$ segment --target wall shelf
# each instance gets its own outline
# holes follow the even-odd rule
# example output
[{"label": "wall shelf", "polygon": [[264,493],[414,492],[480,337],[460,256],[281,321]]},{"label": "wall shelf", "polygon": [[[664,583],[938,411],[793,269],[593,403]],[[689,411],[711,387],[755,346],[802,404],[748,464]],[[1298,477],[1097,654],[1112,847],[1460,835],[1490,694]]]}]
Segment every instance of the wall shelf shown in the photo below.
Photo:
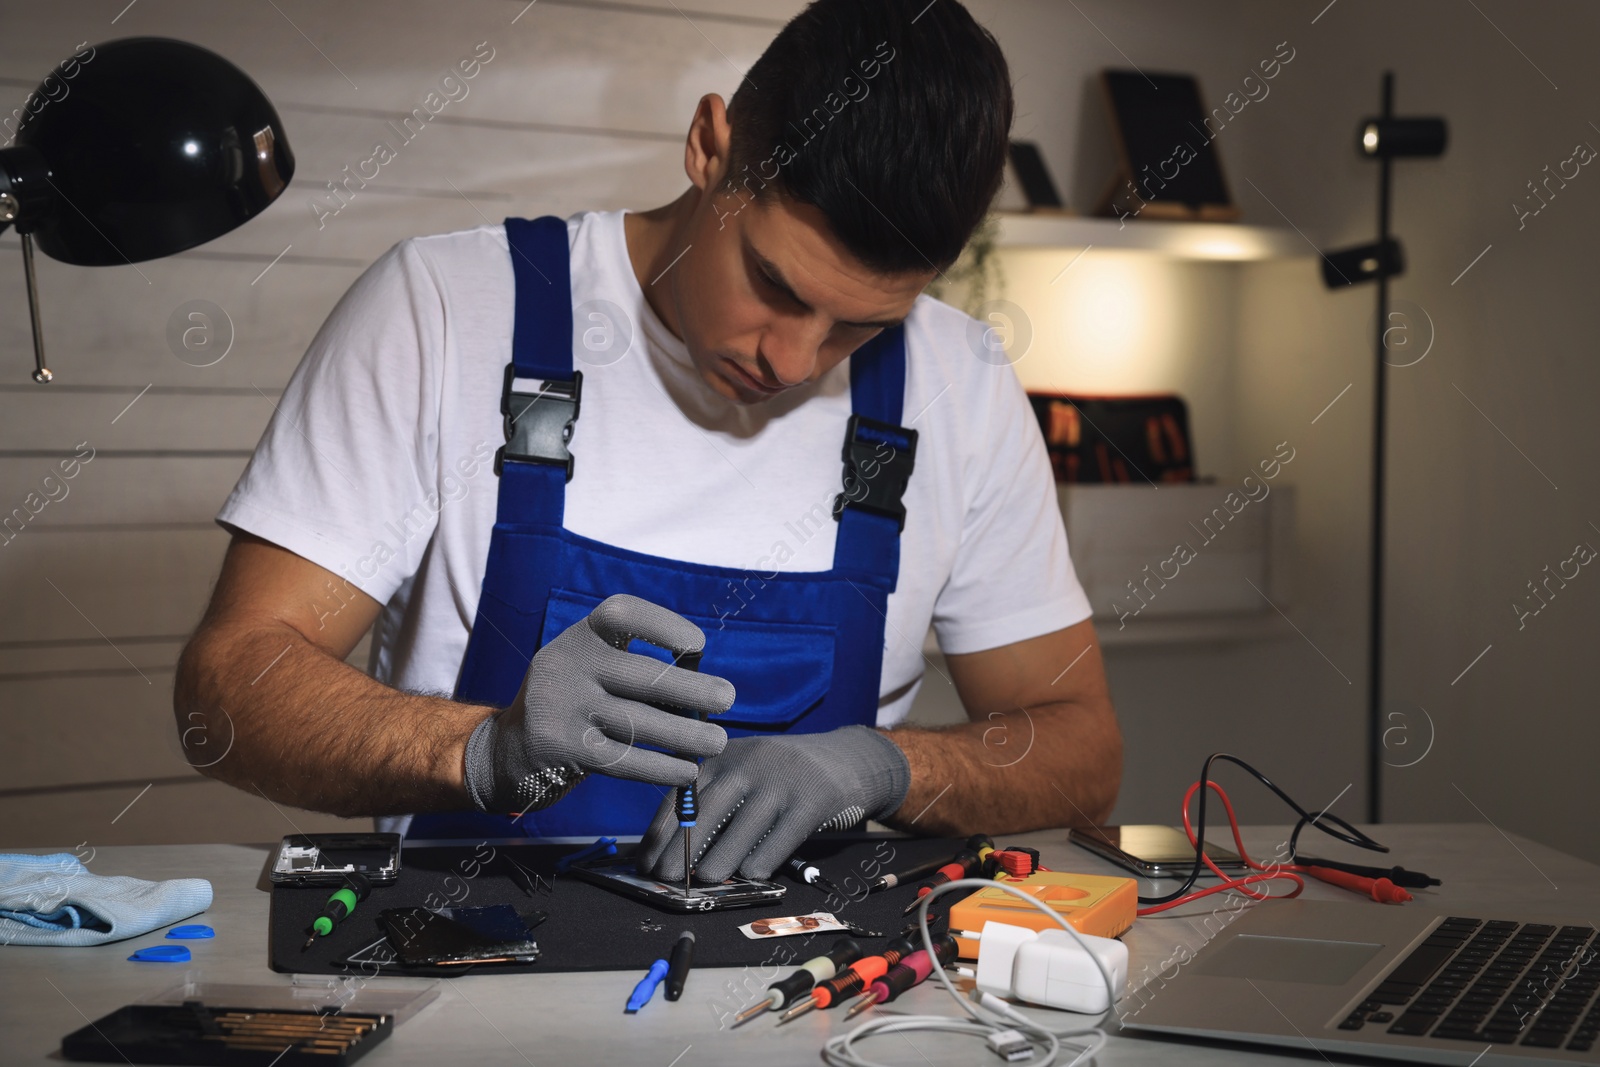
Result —
[{"label": "wall shelf", "polygon": [[1294,229],[1219,223],[1111,219],[1061,215],[1000,212],[997,245],[1001,248],[1098,248],[1143,250],[1161,253],[1175,259],[1244,262],[1314,256],[1317,250]]}]

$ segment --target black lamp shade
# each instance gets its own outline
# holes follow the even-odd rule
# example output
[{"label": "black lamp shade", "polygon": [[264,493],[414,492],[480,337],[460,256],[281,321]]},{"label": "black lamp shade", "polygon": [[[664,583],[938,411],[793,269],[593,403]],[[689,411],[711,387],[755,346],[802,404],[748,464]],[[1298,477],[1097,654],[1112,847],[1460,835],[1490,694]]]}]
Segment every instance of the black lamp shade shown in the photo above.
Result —
[{"label": "black lamp shade", "polygon": [[1331,289],[1402,274],[1405,268],[1403,248],[1397,239],[1390,237],[1381,241],[1323,254],[1321,266],[1325,285]]},{"label": "black lamp shade", "polygon": [[1358,134],[1358,146],[1363,155],[1378,158],[1393,158],[1438,157],[1446,150],[1448,139],[1447,123],[1441,118],[1427,118],[1374,117],[1366,120],[1362,125]]},{"label": "black lamp shade", "polygon": [[53,203],[49,214],[33,228],[40,250],[58,260],[87,267],[149,260],[187,250],[230,231],[261,212],[285,189],[294,171],[294,160],[280,118],[260,88],[231,62],[199,46],[172,39],[145,37],[117,40],[96,47],[91,60],[78,60],[70,78],[59,68],[55,77],[70,90],[29,115],[17,132],[16,143],[36,150],[49,168]]}]

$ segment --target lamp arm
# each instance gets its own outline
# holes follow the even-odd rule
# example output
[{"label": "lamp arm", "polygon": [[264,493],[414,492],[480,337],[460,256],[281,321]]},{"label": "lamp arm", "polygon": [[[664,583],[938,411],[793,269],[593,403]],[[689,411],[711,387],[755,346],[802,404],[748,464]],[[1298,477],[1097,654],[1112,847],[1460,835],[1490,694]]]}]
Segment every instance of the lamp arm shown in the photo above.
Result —
[{"label": "lamp arm", "polygon": [[53,380],[53,374],[45,365],[40,308],[38,297],[33,252],[33,238],[31,233],[21,233],[21,239],[25,278],[32,331],[33,345],[36,365],[32,375],[34,382],[45,385]]},{"label": "lamp arm", "polygon": [[50,169],[42,154],[25,145],[0,150],[0,232],[13,226],[20,235],[35,360],[34,381],[43,385],[53,379],[53,373],[45,366],[41,316],[35,267],[33,230],[48,217],[53,207],[53,198],[46,189],[49,184]]}]

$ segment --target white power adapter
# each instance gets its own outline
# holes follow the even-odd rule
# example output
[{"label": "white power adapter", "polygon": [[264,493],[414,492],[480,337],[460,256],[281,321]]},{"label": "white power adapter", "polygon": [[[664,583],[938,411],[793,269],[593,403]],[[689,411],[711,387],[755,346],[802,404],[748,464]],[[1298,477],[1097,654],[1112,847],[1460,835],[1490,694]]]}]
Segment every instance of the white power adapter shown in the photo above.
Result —
[{"label": "white power adapter", "polygon": [[980,933],[976,978],[978,989],[1001,996],[1013,996],[1029,1003],[1069,1011],[1099,1015],[1113,1006],[1096,958],[1111,977],[1116,999],[1120,999],[1126,988],[1129,955],[1126,945],[1115,939],[1083,934],[1078,935],[1088,947],[1088,952],[1066,931],[1056,927],[1038,931],[989,920]]}]

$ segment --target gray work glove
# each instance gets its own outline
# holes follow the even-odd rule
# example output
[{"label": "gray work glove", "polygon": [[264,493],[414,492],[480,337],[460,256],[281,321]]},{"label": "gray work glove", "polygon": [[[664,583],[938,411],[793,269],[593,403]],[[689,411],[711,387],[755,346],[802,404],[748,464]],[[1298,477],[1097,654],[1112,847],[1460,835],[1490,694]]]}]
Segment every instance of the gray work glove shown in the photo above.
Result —
[{"label": "gray work glove", "polygon": [[[694,782],[699,769],[694,758],[716,756],[728,740],[722,727],[649,705],[657,704],[715,715],[729,710],[736,696],[733,686],[724,678],[694,672],[625,650],[630,637],[646,641],[678,655],[701,653],[706,639],[697,626],[673,612],[636,597],[620,594],[609,597],[584,619],[567,628],[536,653],[513,704],[482,721],[470,736],[464,752],[467,792],[479,810],[519,813],[549,806],[559,800],[590,771],[671,787]],[[640,748],[640,744],[656,746],[676,755]]]},{"label": "gray work glove", "polygon": [[[848,828],[865,818],[883,818],[898,810],[910,786],[910,767],[901,749],[886,736],[866,726],[848,726],[822,733],[743,737],[730,740],[722,754],[704,763],[697,785],[699,815],[691,836],[696,881],[719,882],[736,872],[748,878],[766,879],[816,831]],[[683,847],[672,797],[663,802],[636,855],[636,867],[670,884],[683,881]]]}]

